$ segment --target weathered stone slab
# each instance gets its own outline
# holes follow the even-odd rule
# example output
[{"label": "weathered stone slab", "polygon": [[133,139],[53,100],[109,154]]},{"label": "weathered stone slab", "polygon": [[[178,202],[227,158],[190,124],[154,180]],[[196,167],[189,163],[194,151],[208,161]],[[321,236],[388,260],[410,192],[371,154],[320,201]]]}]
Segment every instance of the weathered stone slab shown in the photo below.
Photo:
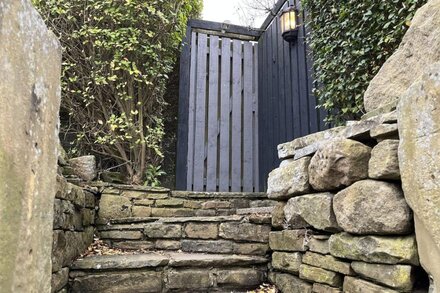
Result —
[{"label": "weathered stone slab", "polygon": [[221,238],[245,241],[261,242],[266,243],[269,239],[269,234],[271,230],[271,227],[267,225],[259,225],[248,223],[240,223],[230,222],[228,223],[224,223],[220,224],[219,231],[219,235]]},{"label": "weathered stone slab", "polygon": [[343,276],[337,273],[330,271],[324,270],[324,269],[311,266],[305,264],[301,264],[299,275],[301,279],[313,282],[321,283],[336,287],[342,286],[343,280]]},{"label": "weathered stone slab", "polygon": [[181,242],[182,248],[181,246],[182,251],[189,252],[199,252],[220,253],[233,253],[233,242],[229,241],[221,240],[184,240]]},{"label": "weathered stone slab", "polygon": [[352,277],[345,277],[343,287],[344,292],[357,293],[362,293],[366,292],[371,293],[397,293],[399,292],[391,289],[390,289],[371,283],[367,281]]},{"label": "weathered stone slab", "polygon": [[312,236],[308,243],[309,250],[315,252],[322,254],[330,254],[329,246],[329,242],[328,239],[321,239],[314,236]]},{"label": "weathered stone slab", "polygon": [[268,244],[258,243],[233,243],[233,253],[237,254],[250,255],[266,255],[269,249],[269,245]]},{"label": "weathered stone slab", "polygon": [[247,218],[249,221],[251,223],[265,225],[271,225],[272,219],[272,217],[270,213],[269,214],[265,213],[266,214],[251,214],[247,216]]},{"label": "weathered stone slab", "polygon": [[256,207],[252,208],[248,208],[238,209],[236,210],[236,214],[240,215],[259,214],[271,214],[273,210],[273,207]]},{"label": "weathered stone slab", "polygon": [[274,269],[286,272],[297,274],[299,273],[299,268],[302,262],[302,254],[298,252],[290,253],[281,252],[277,252],[275,251],[272,255],[272,265]]},{"label": "weathered stone slab", "polygon": [[264,274],[262,271],[254,269],[236,269],[232,270],[231,269],[227,270],[221,270],[217,271],[217,284],[221,286],[226,286],[236,288],[250,288],[255,287],[263,283],[265,278]]},{"label": "weathered stone slab", "polygon": [[290,225],[291,229],[308,227],[309,225],[319,230],[330,231],[340,231],[333,209],[333,193],[319,193],[317,194],[312,194],[291,198],[284,208],[284,212],[286,223]]},{"label": "weathered stone slab", "polygon": [[370,158],[371,148],[359,142],[348,139],[337,139],[329,142],[323,147],[318,150],[311,160],[309,167],[309,178],[311,186],[316,190],[321,191],[331,190],[350,185],[357,181],[364,179],[368,177],[368,163]]},{"label": "weathered stone slab", "polygon": [[180,241],[176,240],[157,240],[155,243],[155,247],[156,249],[165,250],[177,250],[181,249],[182,246]]},{"label": "weathered stone slab", "polygon": [[154,223],[150,223],[145,225],[144,231],[145,235],[149,238],[180,238],[182,235],[182,226],[177,224],[172,224]]},{"label": "weathered stone slab", "polygon": [[132,215],[133,217],[142,218],[142,217],[146,218],[151,216],[152,212],[152,208],[147,206],[133,206],[132,209]]},{"label": "weathered stone slab", "polygon": [[271,232],[269,236],[269,245],[272,250],[279,251],[295,251],[302,252],[307,250],[306,230],[285,230],[277,232]]},{"label": "weathered stone slab", "polygon": [[285,223],[284,222],[285,217],[284,212],[284,208],[286,204],[286,203],[283,202],[279,202],[274,208],[272,211],[271,216],[272,214],[272,227],[279,229],[283,228]]},{"label": "weathered stone slab", "polygon": [[212,201],[207,201],[202,203],[202,209],[226,209],[231,207],[231,203],[228,201],[214,200],[210,200]]},{"label": "weathered stone slab", "polygon": [[155,202],[155,206],[158,207],[183,207],[184,203],[184,200],[182,199],[169,198],[169,199],[156,200]]},{"label": "weathered stone slab", "polygon": [[414,236],[402,236],[398,237],[378,236],[353,236],[347,233],[333,234],[329,240],[330,250],[331,254],[336,257],[363,261],[371,263],[388,264],[410,264],[417,265],[419,264],[416,241]]},{"label": "weathered stone slab", "polygon": [[96,163],[96,159],[95,156],[91,155],[89,156],[84,156],[70,159],[68,162],[70,166],[73,170],[74,174],[80,178],[86,181],[92,181],[97,175]]},{"label": "weathered stone slab", "polygon": [[162,280],[162,272],[130,272],[126,273],[109,273],[96,275],[92,274],[82,277],[77,277],[73,280],[72,287],[72,293],[95,292],[117,292],[121,293],[142,292],[150,292],[152,293],[161,292],[163,287]]},{"label": "weathered stone slab", "polygon": [[307,253],[303,256],[302,263],[321,268],[339,273],[346,275],[354,275],[354,273],[350,266],[350,263],[339,260],[334,257],[330,255],[322,255],[317,253],[309,252],[305,252]]},{"label": "weathered stone slab", "polygon": [[51,289],[51,291],[52,293],[60,291],[62,289],[67,286],[69,274],[69,268],[64,268],[62,269],[56,273],[52,274]]},{"label": "weathered stone slab", "polygon": [[197,223],[208,223],[235,222],[239,222],[243,220],[245,218],[242,216],[237,215],[234,215],[230,216],[225,216],[203,217],[178,217],[164,218],[160,219],[160,222],[165,223],[188,223],[192,222]]},{"label": "weathered stone slab", "polygon": [[151,254],[125,255],[109,255],[93,256],[80,259],[74,262],[70,269],[75,270],[95,270],[99,271],[102,270],[131,269],[152,268],[166,266],[169,262],[169,258],[163,255],[150,253]]},{"label": "weathered stone slab", "polygon": [[279,288],[283,293],[312,293],[312,285],[305,281],[295,276],[289,274],[279,273],[269,273],[269,280]]},{"label": "weathered stone slab", "polygon": [[[439,80],[440,70],[440,63],[436,63],[427,69],[425,74],[403,95],[398,108],[400,140],[399,156],[402,184],[406,200],[414,212],[417,238],[422,265],[427,272],[433,276],[436,289],[440,293],[440,234],[440,219],[439,215],[440,199],[440,186],[439,182],[440,174],[440,134],[438,130],[440,126],[440,84]],[[420,11],[418,21],[426,23],[426,30],[439,21],[438,17],[432,21],[433,13],[437,14],[440,6],[440,1],[431,1]],[[430,35],[440,30],[438,24],[435,29],[425,32]],[[429,18],[424,19],[420,18],[425,15]],[[429,40],[434,42],[435,38]],[[422,37],[428,38],[428,35]]]},{"label": "weathered stone slab", "polygon": [[352,265],[353,270],[364,279],[370,280],[376,283],[390,287],[399,291],[408,292],[412,292],[413,287],[414,283],[413,267],[408,265],[393,265],[373,264],[361,262],[353,262]]},{"label": "weathered stone slab", "polygon": [[306,157],[296,161],[292,160],[286,161],[278,168],[274,170],[269,174],[268,183],[268,188],[267,192],[269,198],[276,199],[289,198],[297,195],[304,194],[310,191],[308,168],[311,159]]},{"label": "weathered stone slab", "polygon": [[112,242],[112,247],[119,249],[130,250],[150,250],[154,248],[155,246],[154,242],[148,241],[119,241],[115,242]]},{"label": "weathered stone slab", "polygon": [[61,47],[55,35],[49,31],[29,0],[1,0],[0,6],[0,163],[0,289],[5,292],[50,292],[51,266],[50,260],[53,218],[53,207],[56,190],[57,162],[59,138],[58,133],[59,110],[61,95],[60,79],[61,75]]},{"label": "weathered stone slab", "polygon": [[430,65],[440,60],[440,20],[438,16],[438,12],[440,8],[440,1],[439,0],[428,1],[426,5],[419,9],[412,20],[411,25],[404,37],[402,42],[396,52],[387,60],[378,73],[371,82],[364,95],[364,103],[366,111],[369,112],[391,102],[398,100],[406,91]]},{"label": "weathered stone slab", "polygon": [[374,147],[371,154],[371,158],[369,162],[369,177],[373,179],[398,180],[400,179],[400,172],[398,156],[398,152],[399,140],[384,140]]},{"label": "weathered stone slab", "polygon": [[381,124],[376,126],[372,128],[370,132],[370,136],[378,140],[389,139],[398,139],[398,125],[397,123],[393,123],[391,124]]},{"label": "weathered stone slab", "polygon": [[190,238],[207,239],[216,239],[218,236],[218,225],[216,224],[193,223],[192,223],[190,223],[186,225],[184,230],[185,232],[186,237]]},{"label": "weathered stone slab", "polygon": [[180,253],[169,253],[166,255],[170,258],[169,266],[174,267],[201,267],[212,268],[244,266],[262,265],[266,264],[268,260],[264,257],[258,256],[230,255],[206,254]]},{"label": "weathered stone slab", "polygon": [[342,293],[342,291],[341,289],[332,287],[327,285],[316,283],[314,283],[312,288],[312,292],[315,293]]},{"label": "weathered stone slab", "polygon": [[137,206],[145,206],[150,207],[154,205],[155,201],[156,200],[146,199],[137,199],[139,200],[134,200],[134,205]]},{"label": "weathered stone slab", "polygon": [[119,240],[120,239],[133,240],[137,240],[142,239],[143,235],[141,231],[124,231],[120,230],[122,231],[101,231],[99,234],[102,239],[115,239]]},{"label": "weathered stone slab", "polygon": [[155,217],[190,217],[195,216],[195,212],[193,209],[179,208],[152,208],[152,216]]},{"label": "weathered stone slab", "polygon": [[404,198],[403,193],[399,185],[393,183],[370,180],[364,180],[355,183],[352,185],[336,194],[333,201],[333,206],[337,221],[341,228],[350,233],[363,235],[372,234],[380,235],[395,234],[408,234],[412,232],[413,228],[412,213]]},{"label": "weathered stone slab", "polygon": [[167,281],[166,286],[170,289],[186,289],[190,291],[189,289],[206,289],[211,287],[215,284],[213,278],[208,270],[185,270],[181,271],[171,271],[167,272]]},{"label": "weathered stone slab", "polygon": [[131,202],[128,198],[116,195],[103,194],[100,201],[99,205],[98,220],[99,223],[106,223],[112,220],[131,217],[131,212],[132,206]]}]

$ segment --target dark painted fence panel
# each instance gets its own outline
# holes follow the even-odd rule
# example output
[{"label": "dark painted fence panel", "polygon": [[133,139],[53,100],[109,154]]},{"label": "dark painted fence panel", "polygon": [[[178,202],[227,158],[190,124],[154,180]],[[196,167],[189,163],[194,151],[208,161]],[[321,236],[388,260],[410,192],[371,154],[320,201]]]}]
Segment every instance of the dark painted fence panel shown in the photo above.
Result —
[{"label": "dark painted fence panel", "polygon": [[[259,103],[259,158],[260,190],[266,190],[268,173],[279,166],[280,162],[277,155],[277,145],[292,140],[296,138],[326,129],[326,125],[322,122],[326,115],[323,111],[316,109],[317,101],[312,92],[313,80],[312,58],[310,50],[306,42],[307,29],[304,25],[299,28],[297,42],[289,43],[283,40],[280,29],[280,12],[290,3],[296,5],[301,11],[301,5],[299,1],[289,1],[279,1],[276,7],[276,15],[268,18],[263,27],[264,31],[259,40],[260,55],[259,64],[259,93],[258,97]],[[299,22],[303,23],[304,14],[300,14]]]}]

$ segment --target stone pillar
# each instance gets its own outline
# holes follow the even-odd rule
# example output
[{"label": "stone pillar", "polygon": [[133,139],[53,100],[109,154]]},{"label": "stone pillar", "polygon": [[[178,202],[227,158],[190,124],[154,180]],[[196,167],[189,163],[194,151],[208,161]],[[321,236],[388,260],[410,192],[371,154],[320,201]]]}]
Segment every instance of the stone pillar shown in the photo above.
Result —
[{"label": "stone pillar", "polygon": [[409,89],[401,98],[398,108],[398,119],[400,139],[399,154],[399,162],[405,198],[414,212],[416,233],[421,264],[424,268],[434,279],[434,292],[440,293],[440,63],[436,63],[425,72]]},{"label": "stone pillar", "polygon": [[53,207],[56,183],[57,150],[60,96],[61,50],[57,39],[47,28],[39,15],[28,0],[0,0],[0,284],[1,292],[50,292]]}]

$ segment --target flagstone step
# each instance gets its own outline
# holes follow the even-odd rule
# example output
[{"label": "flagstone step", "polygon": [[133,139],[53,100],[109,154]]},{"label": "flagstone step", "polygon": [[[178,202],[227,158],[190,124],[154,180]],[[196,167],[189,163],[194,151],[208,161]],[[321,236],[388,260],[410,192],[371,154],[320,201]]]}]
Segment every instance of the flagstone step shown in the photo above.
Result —
[{"label": "flagstone step", "polygon": [[256,288],[267,280],[267,261],[266,257],[235,255],[225,255],[190,253],[174,253],[158,251],[149,253],[126,255],[92,256],[77,260],[72,266],[69,276],[72,292],[128,292],[132,293],[141,292],[242,292]]}]

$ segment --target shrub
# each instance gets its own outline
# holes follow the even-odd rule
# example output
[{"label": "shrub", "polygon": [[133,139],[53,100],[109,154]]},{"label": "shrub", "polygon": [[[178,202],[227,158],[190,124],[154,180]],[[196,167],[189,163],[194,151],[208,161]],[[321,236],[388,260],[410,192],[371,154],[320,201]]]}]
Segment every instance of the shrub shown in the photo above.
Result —
[{"label": "shrub", "polygon": [[316,86],[315,93],[319,99],[319,105],[329,111],[328,121],[338,124],[344,121],[358,118],[363,112],[363,95],[370,81],[390,55],[395,51],[408,27],[417,8],[424,4],[427,0],[394,0],[390,1],[374,0],[363,1],[353,0],[344,1],[332,0],[303,0],[304,6],[308,14],[308,24],[310,28],[310,43],[313,53]]},{"label": "shrub", "polygon": [[[179,0],[175,1],[161,0],[33,0],[34,4],[46,20],[48,25],[59,37],[63,46],[62,111],[67,113],[69,123],[62,125],[64,134],[74,134],[75,138],[71,151],[76,154],[94,153],[107,161],[106,166],[120,166],[131,183],[142,184],[147,176],[147,170],[158,170],[162,159],[162,140],[164,133],[164,123],[163,110],[166,103],[163,98],[168,75],[175,63],[188,18],[198,15],[201,10],[201,0]],[[157,178],[151,178],[152,173],[148,172],[148,179],[153,181]]]}]

